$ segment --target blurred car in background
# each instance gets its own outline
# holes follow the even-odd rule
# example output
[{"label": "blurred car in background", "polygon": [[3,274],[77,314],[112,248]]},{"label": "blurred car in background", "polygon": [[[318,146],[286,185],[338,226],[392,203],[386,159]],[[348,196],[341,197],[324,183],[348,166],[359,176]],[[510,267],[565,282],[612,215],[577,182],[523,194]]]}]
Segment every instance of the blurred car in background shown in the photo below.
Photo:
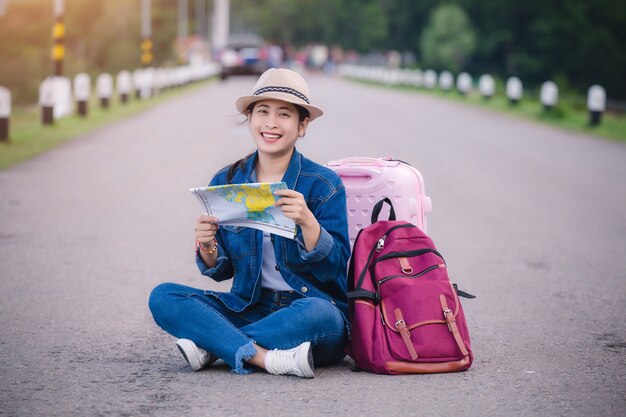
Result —
[{"label": "blurred car in background", "polygon": [[266,70],[270,68],[268,57],[268,48],[262,38],[257,35],[248,33],[242,33],[238,34],[231,34],[225,48],[220,52],[219,59],[221,66],[221,79],[225,79],[230,76],[237,75],[260,75]]}]

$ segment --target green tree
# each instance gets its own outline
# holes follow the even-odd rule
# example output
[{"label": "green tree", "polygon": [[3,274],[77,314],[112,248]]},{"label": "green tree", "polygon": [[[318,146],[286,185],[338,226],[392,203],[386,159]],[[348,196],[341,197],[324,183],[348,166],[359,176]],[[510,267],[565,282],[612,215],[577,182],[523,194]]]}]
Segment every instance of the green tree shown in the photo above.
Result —
[{"label": "green tree", "polygon": [[386,44],[387,49],[394,49],[402,51],[410,51],[415,53],[419,52],[418,49],[421,32],[428,22],[430,13],[440,2],[440,0],[394,0],[388,2],[389,35]]},{"label": "green tree", "polygon": [[[140,58],[140,2],[124,0],[65,0],[64,14],[65,32],[65,55],[63,63],[64,75],[71,78],[80,72],[90,73],[93,82],[98,73],[108,72],[114,75],[122,69],[131,70],[141,67]],[[53,2],[49,0],[22,0],[9,2],[4,16],[0,16],[0,85],[10,88],[14,104],[32,104],[36,102],[40,83],[53,73],[53,63],[51,58],[53,18]],[[152,0],[152,22],[154,66],[175,64],[174,43],[177,32],[177,3],[171,0]]]},{"label": "green tree", "polygon": [[31,104],[37,100],[39,83],[44,79],[45,75],[52,74],[53,66],[51,58],[53,13],[52,3],[32,0],[25,0],[21,2],[14,2],[7,5],[6,14],[0,18],[0,85],[11,89],[13,103],[27,103]]},{"label": "green tree", "polygon": [[386,40],[388,33],[388,26],[387,15],[382,4],[379,2],[373,1],[368,4],[364,4],[360,10],[359,17],[359,34],[357,46],[360,50],[365,51],[381,48]]},{"label": "green tree", "polygon": [[243,0],[232,0],[231,5],[231,32],[257,32],[270,41],[301,46],[312,43],[323,43],[329,45],[339,44],[345,48],[354,49],[364,52],[385,48],[389,35],[389,16],[385,0],[262,0],[255,2]]},{"label": "green tree", "polygon": [[468,64],[469,70],[474,73],[491,72],[504,77],[515,75],[523,79],[526,86],[536,86],[549,79],[560,79],[559,86],[566,84],[585,94],[590,85],[598,83],[606,87],[608,96],[614,99],[626,99],[626,50],[623,46],[626,39],[626,3],[609,0],[578,0],[574,1],[550,0],[527,0],[523,2],[511,0],[459,0],[460,4],[466,9],[478,33],[478,49]]},{"label": "green tree", "polygon": [[[626,99],[626,6],[626,2],[610,0],[446,0],[445,4],[438,0],[231,0],[231,31],[257,32],[269,41],[301,47],[311,43],[322,43],[364,53],[388,50],[409,51],[421,58],[420,64],[453,71],[466,70],[473,74],[488,72],[503,78],[513,75],[520,77],[529,88],[549,79],[557,79],[584,94],[591,84],[598,83],[604,86],[611,99]],[[65,73],[70,77],[83,70],[94,76],[104,70],[113,74],[122,69],[133,69],[140,66],[140,0],[65,0],[66,46]],[[9,0],[5,15],[0,17],[0,84],[10,88],[16,103],[35,103],[39,83],[52,72],[51,50],[53,17],[51,0]],[[177,32],[177,0],[152,0],[154,66],[168,65],[176,62],[173,47]],[[189,2],[193,26],[194,2]]]},{"label": "green tree", "polygon": [[428,25],[423,31],[420,42],[421,55],[424,65],[439,70],[449,70],[453,72],[458,72],[463,69],[467,59],[474,52],[476,45],[476,34],[466,13],[459,5],[445,4],[436,8],[432,13]]}]

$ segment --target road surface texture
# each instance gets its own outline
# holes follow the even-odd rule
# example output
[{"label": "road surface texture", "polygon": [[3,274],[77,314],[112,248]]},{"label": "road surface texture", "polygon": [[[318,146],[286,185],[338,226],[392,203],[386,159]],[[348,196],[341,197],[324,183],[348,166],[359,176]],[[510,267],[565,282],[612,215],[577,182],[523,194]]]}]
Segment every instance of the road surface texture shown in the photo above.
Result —
[{"label": "road surface texture", "polygon": [[170,337],[154,324],[147,306],[149,292],[158,282],[173,281],[198,287],[227,289],[229,284],[216,284],[196,271],[193,253],[193,223],[200,210],[188,188],[207,184],[214,171],[253,150],[253,143],[234,107],[235,98],[250,92],[255,79],[241,78],[211,84],[68,143],[51,152],[0,173],[0,416],[182,416],[624,416],[626,399],[626,146],[419,94],[372,87],[310,73],[309,80],[314,102],[326,110],[326,115],[313,123],[298,147],[305,155],[322,162],[350,156],[393,156],[411,163],[422,172],[434,206],[427,229],[447,261],[452,280],[479,298],[464,301],[476,361],[469,371],[457,374],[389,376],[352,372],[349,359],[339,366],[317,370],[314,380],[275,376],[260,372],[247,376],[233,375],[224,364],[196,373],[190,370]]}]

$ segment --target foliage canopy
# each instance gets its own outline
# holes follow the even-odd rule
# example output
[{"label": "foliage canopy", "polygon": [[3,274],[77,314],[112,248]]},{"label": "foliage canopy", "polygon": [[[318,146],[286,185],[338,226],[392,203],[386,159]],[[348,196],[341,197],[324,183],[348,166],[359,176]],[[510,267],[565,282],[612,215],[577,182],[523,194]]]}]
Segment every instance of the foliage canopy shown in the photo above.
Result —
[{"label": "foliage canopy", "polygon": [[466,60],[475,51],[476,39],[475,33],[464,10],[457,5],[444,4],[436,8],[431,15],[428,25],[422,33],[420,47],[423,64],[437,70],[447,70],[457,73],[464,69]]},{"label": "foliage canopy", "polygon": [[[446,2],[431,0],[231,0],[231,31],[257,32],[270,41],[299,47],[312,43],[320,43],[364,53],[394,50],[414,53],[418,65],[477,74],[488,72],[501,77],[516,75],[529,87],[550,79],[556,80],[561,89],[573,88],[584,94],[590,85],[598,83],[605,87],[610,98],[626,100],[626,2],[607,0],[578,0],[574,1],[540,0],[452,0]],[[114,72],[139,66],[140,22],[140,2],[136,0],[66,0],[66,74],[88,71],[93,76],[102,71]],[[0,85],[10,87],[17,102],[32,102],[38,83],[53,71],[50,59],[53,0],[20,0],[9,2],[4,16],[0,16]],[[173,46],[177,31],[177,0],[152,0],[152,15],[155,65],[174,64],[176,60]],[[190,31],[194,30],[195,1],[189,1]]]}]

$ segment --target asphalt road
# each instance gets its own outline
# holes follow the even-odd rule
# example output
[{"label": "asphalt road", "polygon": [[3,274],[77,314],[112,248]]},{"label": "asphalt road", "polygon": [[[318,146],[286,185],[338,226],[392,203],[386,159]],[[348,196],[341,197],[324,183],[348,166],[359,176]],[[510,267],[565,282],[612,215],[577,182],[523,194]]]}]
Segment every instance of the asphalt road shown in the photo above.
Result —
[{"label": "asphalt road", "polygon": [[453,281],[479,298],[464,303],[476,359],[472,369],[460,374],[387,376],[351,372],[349,360],[340,366],[318,370],[313,381],[258,373],[248,376],[234,375],[223,365],[193,374],[176,349],[173,339],[154,325],[147,307],[148,292],[159,282],[172,281],[200,287],[222,288],[196,272],[193,255],[193,222],[199,210],[188,188],[206,184],[216,170],[253,149],[253,144],[234,108],[234,97],[248,93],[255,80],[245,77],[212,84],[73,141],[49,153],[0,174],[0,416],[190,415],[207,416],[622,416],[626,405],[626,146],[419,94],[387,90],[314,75],[308,76],[314,100],[327,114],[312,124],[298,150],[320,162],[351,156],[393,156],[411,163],[422,171],[433,206],[427,229],[447,261]]}]

